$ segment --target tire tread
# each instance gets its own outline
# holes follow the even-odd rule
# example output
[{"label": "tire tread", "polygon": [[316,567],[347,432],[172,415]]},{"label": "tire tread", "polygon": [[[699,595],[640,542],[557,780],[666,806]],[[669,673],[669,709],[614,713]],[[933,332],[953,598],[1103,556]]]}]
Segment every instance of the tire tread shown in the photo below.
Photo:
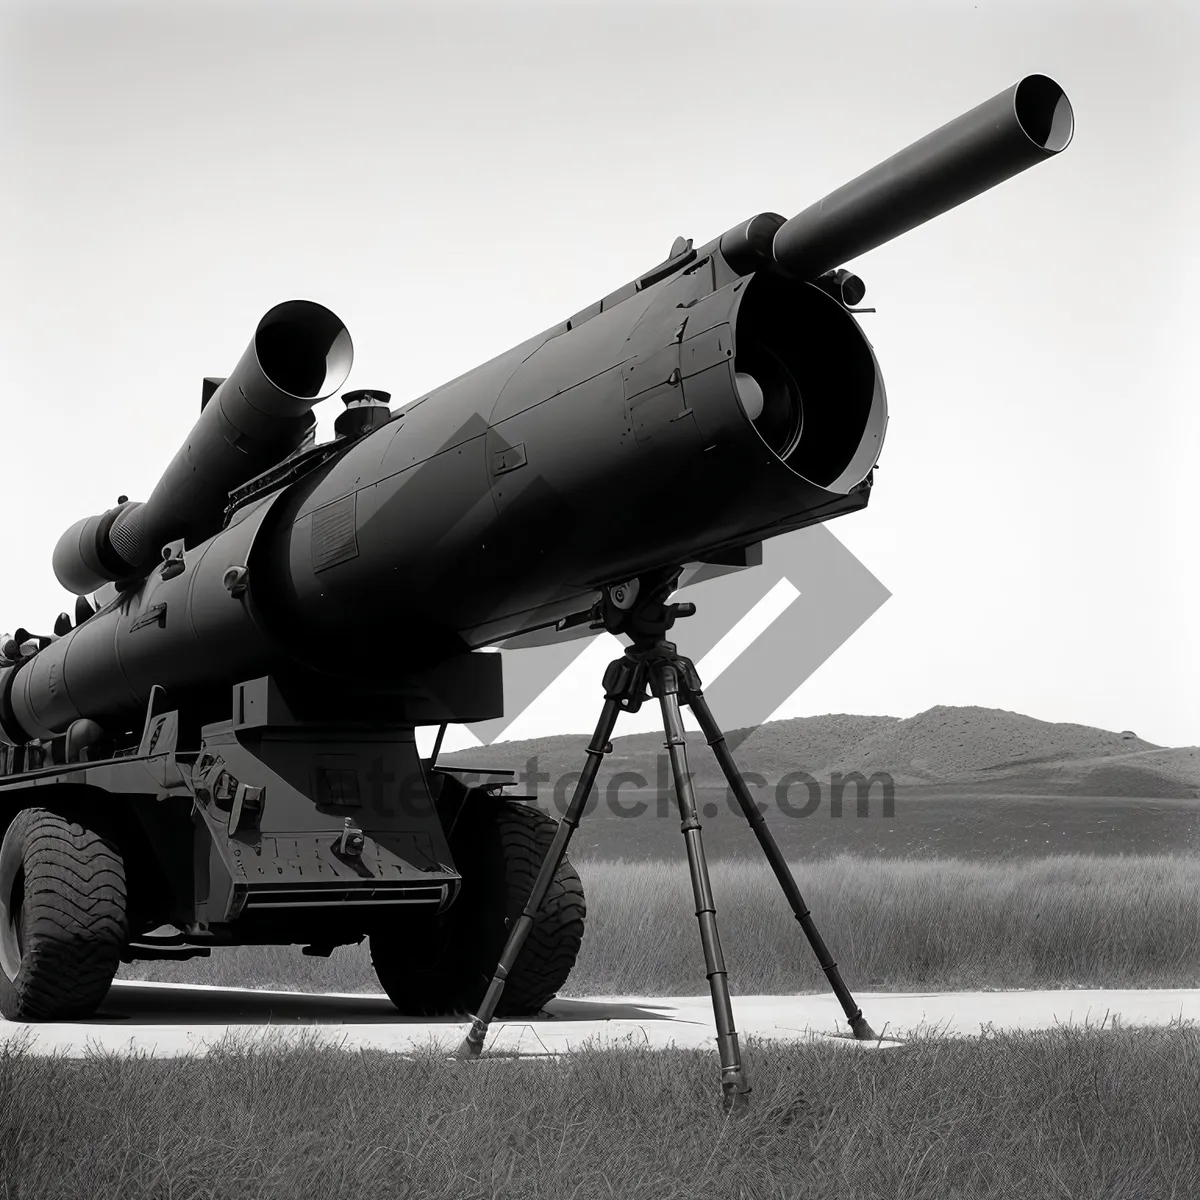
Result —
[{"label": "tire tread", "polygon": [[[498,1012],[500,1016],[539,1012],[566,982],[577,956],[583,936],[586,907],[582,885],[574,866],[565,858],[553,880],[507,983]],[[557,821],[531,806],[510,802],[503,805],[496,817],[503,852],[511,871],[510,918],[515,920],[526,903],[557,828]]]},{"label": "tire tread", "polygon": [[[533,806],[510,800],[498,802],[493,812],[481,818],[477,842],[463,858],[464,893],[441,919],[424,928],[397,929],[371,936],[372,963],[382,986],[399,1010],[409,1016],[429,1016],[474,1013],[491,977],[508,931],[522,912],[559,823]],[[573,865],[565,857],[547,892],[522,951],[510,973],[497,1010],[497,1017],[537,1014],[567,981],[582,942],[586,909],[582,884]],[[423,950],[435,961],[423,962]]]},{"label": "tire tread", "polygon": [[25,954],[15,980],[0,981],[3,1016],[11,1020],[36,1021],[79,1019],[92,1015],[109,990],[128,936],[126,882],[123,858],[114,840],[60,813],[44,808],[29,808],[17,813],[5,836],[20,839],[25,879]]}]

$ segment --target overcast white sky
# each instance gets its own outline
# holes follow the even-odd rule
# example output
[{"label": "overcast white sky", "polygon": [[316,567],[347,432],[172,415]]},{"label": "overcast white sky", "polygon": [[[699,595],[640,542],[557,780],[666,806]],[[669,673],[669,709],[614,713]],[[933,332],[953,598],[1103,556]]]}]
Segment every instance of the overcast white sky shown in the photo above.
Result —
[{"label": "overcast white sky", "polygon": [[[777,715],[847,711],[907,716],[935,704],[979,704],[1115,728],[1173,745],[1200,743],[1197,391],[1200,25],[1183,5],[856,4],[519,6],[159,3],[147,7],[41,2],[3,6],[0,360],[1,627],[47,627],[70,602],[49,569],[55,539],[76,518],[149,491],[197,415],[202,375],[228,373],[266,309],[296,295],[324,302],[348,323],[357,351],[350,385],[388,388],[401,403],[556,322],[664,258],[677,233],[704,241],[759,210],[793,213],[936,126],[1037,70],[1058,79],[1076,108],[1076,138],[1066,153],[858,261],[875,314],[861,318],[887,379],[891,421],[870,507],[829,527],[894,594]],[[600,701],[591,672],[525,719],[522,733],[590,730]],[[321,407],[323,437],[341,404]]]}]

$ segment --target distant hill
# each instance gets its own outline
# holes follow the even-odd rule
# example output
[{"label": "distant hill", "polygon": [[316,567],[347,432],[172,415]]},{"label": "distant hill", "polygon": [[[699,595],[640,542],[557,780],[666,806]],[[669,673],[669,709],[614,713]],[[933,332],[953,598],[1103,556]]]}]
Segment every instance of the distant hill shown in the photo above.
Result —
[{"label": "distant hill", "polygon": [[[790,772],[805,771],[824,784],[835,774],[888,772],[899,789],[1072,796],[1172,798],[1200,798],[1200,747],[1161,748],[1133,735],[1076,724],[1044,722],[1015,712],[978,707],[937,706],[910,718],[837,714],[768,722],[751,731],[729,731],[740,767],[775,782]],[[583,767],[588,735],[564,735],[491,745],[444,755],[443,763],[522,770],[535,757],[538,770],[554,781]],[[601,789],[619,772],[637,772],[653,789],[660,772],[668,774],[661,734],[616,736],[598,778]],[[723,781],[701,734],[688,734],[689,763],[697,787],[720,786]]]}]

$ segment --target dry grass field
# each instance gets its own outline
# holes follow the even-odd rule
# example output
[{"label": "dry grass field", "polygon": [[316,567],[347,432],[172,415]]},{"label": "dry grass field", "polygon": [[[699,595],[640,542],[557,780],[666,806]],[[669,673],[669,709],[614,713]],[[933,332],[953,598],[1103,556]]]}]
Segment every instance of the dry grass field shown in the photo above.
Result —
[{"label": "dry grass field", "polygon": [[[1180,1025],[1164,1029],[1069,1029],[946,1040],[920,1036],[890,1051],[849,1045],[743,1042],[753,1097],[748,1114],[728,1119],[720,1109],[716,1055],[710,1051],[585,1050],[561,1060],[454,1062],[433,1051],[406,1056],[230,1041],[205,1057],[33,1057],[14,1044],[0,1050],[0,1200],[351,1197],[533,1200],[882,1197],[929,1200],[1019,1197],[1023,1200],[1192,1200],[1200,1189],[1200,1028]],[[840,858],[796,865],[801,885],[852,986],[872,989],[1091,986],[1195,986],[1200,984],[1200,857],[1060,857],[1018,863]],[[593,862],[581,866],[589,899],[589,928],[568,994],[702,993],[704,980],[685,864]],[[824,984],[764,865],[734,860],[713,864],[713,876],[734,991],[743,994],[823,990]],[[377,991],[365,948],[353,946],[326,960],[303,957],[297,948],[232,948],[193,963],[132,965],[123,976],[315,990]]]},{"label": "dry grass field", "polygon": [[[1053,857],[1014,863],[949,860],[871,860],[846,857],[792,865],[808,905],[851,987],[890,990],[1200,986],[1200,857]],[[686,863],[677,861],[630,863],[591,861],[580,864],[589,910],[581,957],[563,995],[701,995],[706,987]],[[750,860],[711,864],[723,945],[735,994],[774,994],[825,990],[824,980],[766,865]],[[181,963],[137,963],[122,968],[121,977],[321,991],[379,991],[365,946],[337,948],[329,959],[304,957],[298,947],[216,949],[211,958]]]},{"label": "dry grass field", "polygon": [[1179,1027],[1155,1030],[1064,1030],[957,1041],[917,1040],[893,1051],[810,1044],[746,1046],[753,1101],[746,1115],[726,1118],[720,1109],[713,1053],[702,1051],[586,1051],[557,1062],[531,1060],[454,1063],[433,1055],[401,1056],[311,1048],[288,1051],[230,1046],[205,1058],[40,1059],[0,1050],[0,1197],[7,1200],[211,1198],[508,1200],[887,1197],[891,1200],[1187,1200],[1200,1194],[1200,1030]]}]

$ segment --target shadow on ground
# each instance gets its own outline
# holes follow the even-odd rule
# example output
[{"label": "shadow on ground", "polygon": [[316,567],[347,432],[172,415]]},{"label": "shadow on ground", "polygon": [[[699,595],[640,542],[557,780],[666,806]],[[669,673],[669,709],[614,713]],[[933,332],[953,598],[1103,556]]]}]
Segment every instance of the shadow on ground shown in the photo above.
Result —
[{"label": "shadow on ground", "polygon": [[[167,985],[117,980],[89,1024],[110,1025],[128,1022],[140,1025],[221,1025],[231,1023],[265,1024],[285,1022],[323,1024],[461,1024],[467,1015],[437,1019],[401,1017],[385,995],[329,995],[171,984]],[[525,1021],[673,1020],[669,1007],[602,1000],[554,999],[540,1016],[520,1018]]]}]

